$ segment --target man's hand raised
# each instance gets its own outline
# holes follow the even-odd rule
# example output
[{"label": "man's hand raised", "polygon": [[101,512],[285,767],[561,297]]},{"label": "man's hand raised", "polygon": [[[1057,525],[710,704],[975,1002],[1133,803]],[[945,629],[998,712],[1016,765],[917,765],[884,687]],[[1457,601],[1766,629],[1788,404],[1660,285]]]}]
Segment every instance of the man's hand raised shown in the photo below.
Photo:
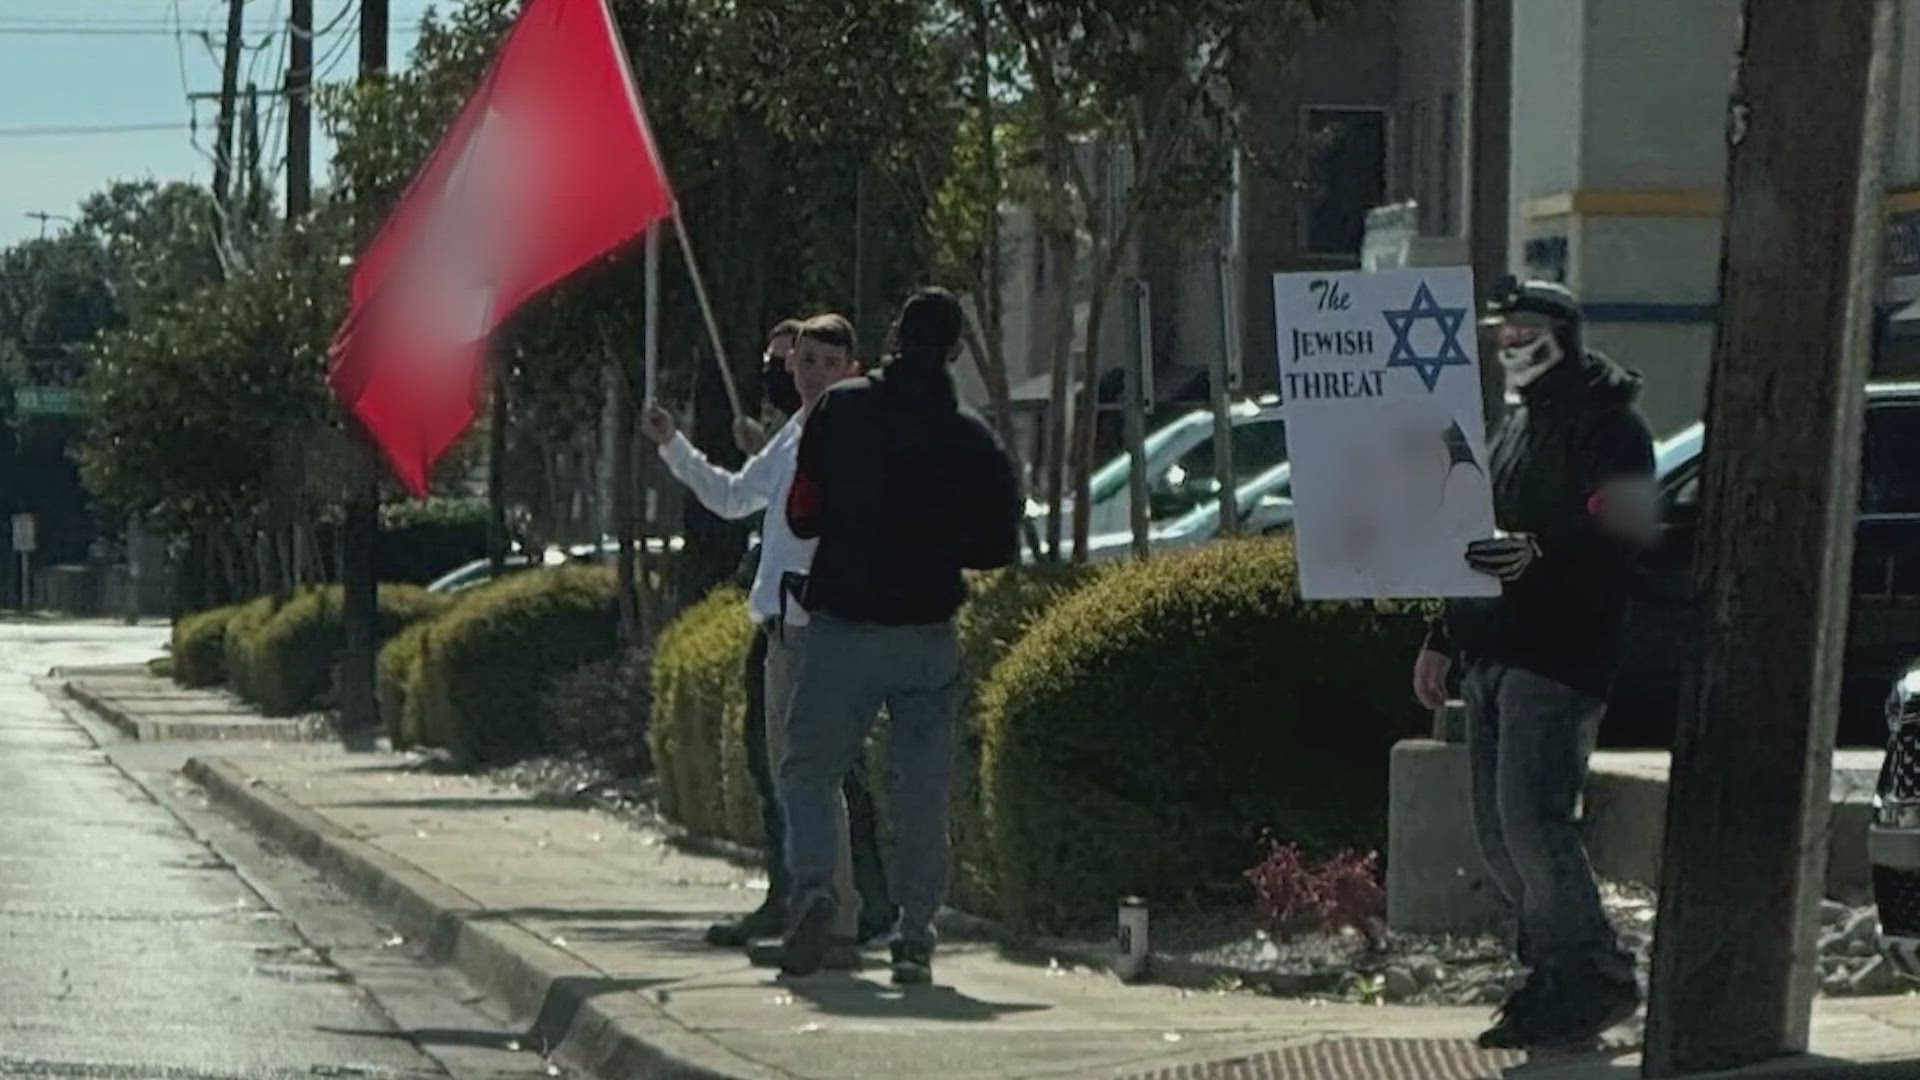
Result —
[{"label": "man's hand raised", "polygon": [[655,403],[646,407],[642,414],[641,429],[646,438],[658,445],[664,446],[672,441],[677,433],[677,422],[670,411]]}]

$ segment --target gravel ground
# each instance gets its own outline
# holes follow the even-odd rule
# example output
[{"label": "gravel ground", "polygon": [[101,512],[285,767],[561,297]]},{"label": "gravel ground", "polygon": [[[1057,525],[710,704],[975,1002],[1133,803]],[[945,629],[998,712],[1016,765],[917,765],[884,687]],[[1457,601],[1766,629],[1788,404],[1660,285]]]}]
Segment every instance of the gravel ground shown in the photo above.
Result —
[{"label": "gravel ground", "polygon": [[[1158,907],[1151,912],[1155,962],[1166,960],[1217,974],[1218,989],[1251,986],[1290,997],[1432,1005],[1496,1005],[1523,974],[1506,943],[1494,935],[1451,936],[1391,934],[1384,950],[1373,951],[1357,933],[1272,935],[1258,925],[1249,909]],[[543,800],[591,806],[637,826],[680,833],[654,809],[651,780],[615,777],[592,754],[577,753],[529,760],[486,772],[487,779]],[[1822,995],[1833,997],[1915,993],[1920,986],[1897,975],[1875,952],[1875,910],[1826,901],[1822,910]],[[1643,985],[1648,973],[1656,900],[1654,890],[1629,884],[1602,883],[1602,899],[1626,946],[1636,954]],[[1095,949],[1104,944],[1095,937],[1076,937],[1072,943]],[[418,768],[446,768],[437,758],[420,757]],[[699,845],[722,854],[751,855],[722,845]]]}]

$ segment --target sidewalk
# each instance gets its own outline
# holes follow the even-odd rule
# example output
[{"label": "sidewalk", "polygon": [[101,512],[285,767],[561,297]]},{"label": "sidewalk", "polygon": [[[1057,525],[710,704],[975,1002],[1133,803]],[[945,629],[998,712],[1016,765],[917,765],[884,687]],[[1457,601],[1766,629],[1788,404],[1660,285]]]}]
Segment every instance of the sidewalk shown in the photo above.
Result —
[{"label": "sidewalk", "polygon": [[328,737],[328,726],[316,718],[264,718],[252,711],[249,706],[223,689],[187,689],[137,666],[59,669],[52,674],[75,700],[131,738],[145,741],[250,740],[297,741]]},{"label": "sidewalk", "polygon": [[[1001,1078],[1350,1077],[1356,1080],[1444,1080],[1497,1076],[1518,1057],[1479,1053],[1468,1040],[1488,1022],[1487,1010],[1314,1005],[1259,996],[1122,985],[1104,973],[1012,957],[985,941],[947,940],[936,966],[937,986],[903,993],[888,985],[881,951],[866,972],[783,984],[734,953],[709,949],[700,938],[709,921],[756,904],[754,875],[727,862],[685,854],[654,833],[590,811],[551,807],[476,780],[414,772],[400,755],[349,754],[330,745],[235,746],[189,765],[189,776],[288,849],[319,866],[414,946],[448,959],[511,1006],[570,1063],[605,1077]],[[1837,1059],[1868,1063],[1920,1059],[1920,999],[1884,998],[1822,1004],[1815,1022],[1815,1049]],[[1631,1057],[1601,1064],[1530,1065],[1517,1074],[1552,1080],[1626,1080],[1638,1073]],[[1920,1069],[1813,1071],[1804,1065],[1783,1075],[1914,1076]]]}]

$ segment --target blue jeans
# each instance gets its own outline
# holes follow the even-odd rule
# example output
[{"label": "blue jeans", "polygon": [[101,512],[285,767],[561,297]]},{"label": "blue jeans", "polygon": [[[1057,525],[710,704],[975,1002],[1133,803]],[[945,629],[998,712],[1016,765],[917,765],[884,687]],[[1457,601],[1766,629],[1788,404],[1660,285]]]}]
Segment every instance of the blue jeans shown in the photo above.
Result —
[{"label": "blue jeans", "polygon": [[932,945],[934,919],[945,898],[950,872],[948,821],[953,768],[953,733],[964,690],[957,635],[951,623],[900,627],[852,623],[816,614],[811,617],[786,726],[786,742],[778,766],[780,800],[786,814],[789,869],[796,905],[833,894],[840,781],[860,755],[869,729],[881,706],[889,711],[889,788],[894,836],[888,860],[892,899],[900,907],[899,936],[904,940]]},{"label": "blue jeans", "polygon": [[1519,925],[1519,959],[1530,967],[1554,970],[1600,970],[1613,975],[1632,975],[1632,959],[1623,951],[1603,909],[1575,812],[1586,781],[1588,761],[1606,703],[1529,671],[1494,662],[1474,661],[1465,668],[1462,687],[1467,704],[1474,818],[1478,840],[1489,872]]}]

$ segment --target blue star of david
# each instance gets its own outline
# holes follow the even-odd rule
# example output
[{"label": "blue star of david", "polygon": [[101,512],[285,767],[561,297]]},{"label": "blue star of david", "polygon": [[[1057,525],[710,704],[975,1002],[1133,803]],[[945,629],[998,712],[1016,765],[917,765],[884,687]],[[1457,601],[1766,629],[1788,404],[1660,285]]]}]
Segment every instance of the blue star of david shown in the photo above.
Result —
[{"label": "blue star of david", "polygon": [[[1472,361],[1458,338],[1468,311],[1464,308],[1444,308],[1439,305],[1426,283],[1422,281],[1409,308],[1382,312],[1396,338],[1387,365],[1391,368],[1410,367],[1420,376],[1430,393],[1434,391],[1445,368],[1449,366],[1471,366]],[[1435,355],[1421,355],[1412,344],[1411,336],[1416,323],[1429,319],[1435,321],[1443,333],[1443,342]]]}]

